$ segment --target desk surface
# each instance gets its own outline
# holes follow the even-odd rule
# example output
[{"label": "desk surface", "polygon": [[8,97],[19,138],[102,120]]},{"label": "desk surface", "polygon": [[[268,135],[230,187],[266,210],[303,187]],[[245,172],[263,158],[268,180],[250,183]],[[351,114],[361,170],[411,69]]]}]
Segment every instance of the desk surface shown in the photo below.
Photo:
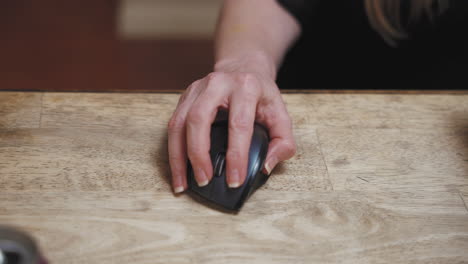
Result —
[{"label": "desk surface", "polygon": [[245,205],[238,215],[221,213],[198,203],[187,195],[174,196],[170,190],[166,137],[166,125],[178,98],[177,94],[20,93],[14,92],[0,92],[0,223],[18,226],[30,232],[38,239],[45,254],[53,263],[311,263],[467,263],[468,256],[468,95],[334,94],[285,94],[284,98],[293,119],[298,148],[296,156],[275,169],[271,178]]}]

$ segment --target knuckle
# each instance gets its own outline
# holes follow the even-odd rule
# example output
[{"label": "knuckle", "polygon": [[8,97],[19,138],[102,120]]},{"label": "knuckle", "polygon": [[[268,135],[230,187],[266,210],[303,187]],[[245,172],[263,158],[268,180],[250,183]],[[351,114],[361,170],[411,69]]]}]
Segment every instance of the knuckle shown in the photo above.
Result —
[{"label": "knuckle", "polygon": [[203,87],[203,91],[201,92],[205,95],[204,96],[209,98],[216,97],[223,91],[220,88],[223,81],[222,79],[225,79],[224,75],[225,74],[217,72],[213,72],[215,73],[210,73],[207,77],[207,81],[205,86]]},{"label": "knuckle", "polygon": [[169,151],[168,159],[171,170],[173,176],[179,176],[184,174],[185,172],[185,168],[187,160],[186,159],[185,155],[178,155],[175,153],[171,153],[171,151]]},{"label": "knuckle", "polygon": [[178,105],[179,105],[185,101],[187,97],[187,91],[183,93],[182,93],[180,97],[179,96]]},{"label": "knuckle", "polygon": [[179,98],[178,102],[178,106],[179,106],[183,104],[190,98],[197,94],[200,89],[200,80],[198,80],[194,82],[189,86],[187,88],[181,95]]},{"label": "knuckle", "polygon": [[242,96],[244,103],[249,104],[257,104],[259,96],[259,92],[257,88],[255,87],[251,87],[243,86],[239,88],[238,87],[239,92],[243,95]]},{"label": "knuckle", "polygon": [[168,130],[171,132],[177,132],[183,129],[185,125],[185,119],[179,115],[176,114],[172,116],[168,123]]},{"label": "knuckle", "polygon": [[283,150],[284,152],[289,158],[295,155],[297,150],[297,147],[294,141],[292,140],[287,140],[289,141],[285,141],[283,145]]},{"label": "knuckle", "polygon": [[256,89],[258,86],[258,81],[256,77],[253,74],[249,73],[241,73],[239,76],[241,86],[238,88],[241,92],[245,94],[246,98],[255,98],[257,97],[258,89]]},{"label": "knuckle", "polygon": [[275,122],[282,125],[284,127],[289,127],[292,123],[291,119],[287,113],[288,112],[279,111],[281,112],[277,112],[271,115],[270,118]]},{"label": "knuckle", "polygon": [[292,124],[292,120],[288,114],[286,113],[288,112],[284,112],[281,116],[280,114],[280,122],[284,123],[284,125],[286,125],[290,126]]},{"label": "knuckle", "polygon": [[192,146],[188,148],[187,153],[188,156],[192,163],[196,163],[200,162],[203,158],[204,155],[208,153],[208,152],[203,149],[202,147],[198,146]]},{"label": "knuckle", "polygon": [[249,119],[242,115],[235,115],[230,118],[229,124],[229,128],[236,131],[245,131],[250,130],[253,126],[253,124]]},{"label": "knuckle", "polygon": [[173,166],[175,167],[171,167],[171,173],[172,177],[181,177],[179,176],[183,175],[183,173],[182,169],[179,168],[179,166]]},{"label": "knuckle", "polygon": [[251,85],[257,82],[255,81],[257,80],[254,74],[250,73],[239,73],[239,75],[238,76],[243,85]]},{"label": "knuckle", "polygon": [[187,116],[187,123],[192,124],[198,124],[202,122],[206,119],[206,114],[204,114],[203,109],[195,106],[191,108]]},{"label": "knuckle", "polygon": [[194,96],[199,93],[199,92],[202,87],[200,84],[201,84],[201,80],[198,80],[194,82],[184,91],[183,96],[185,98],[189,98]]},{"label": "knuckle", "polygon": [[201,82],[201,80],[197,80],[193,82],[189,87],[191,89],[195,89],[195,87],[198,87]]},{"label": "knuckle", "polygon": [[178,170],[182,167],[180,165],[183,163],[185,163],[185,159],[179,155],[171,154],[169,154],[169,161],[172,166],[170,167],[174,170]]},{"label": "knuckle", "polygon": [[204,94],[210,97],[215,95],[220,92],[219,86],[218,86],[212,82],[208,84],[203,92],[204,92]]},{"label": "knuckle", "polygon": [[241,161],[241,152],[238,150],[229,150],[226,154],[226,158],[227,160],[236,162]]},{"label": "knuckle", "polygon": [[188,97],[190,95],[196,90],[198,89],[200,81],[198,80],[194,82],[187,88],[183,94],[184,97]]},{"label": "knuckle", "polygon": [[213,72],[209,73],[206,77],[208,85],[209,84],[216,82],[219,80],[223,78],[224,74],[220,72]]}]

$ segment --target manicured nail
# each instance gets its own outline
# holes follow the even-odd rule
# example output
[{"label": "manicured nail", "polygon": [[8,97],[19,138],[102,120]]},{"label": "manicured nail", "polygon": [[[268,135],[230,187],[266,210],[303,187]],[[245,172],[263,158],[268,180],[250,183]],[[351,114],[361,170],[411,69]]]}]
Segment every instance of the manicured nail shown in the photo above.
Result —
[{"label": "manicured nail", "polygon": [[207,185],[208,183],[209,182],[207,177],[206,174],[203,169],[199,168],[201,169],[198,169],[198,175],[197,182],[199,187],[203,187]]},{"label": "manicured nail", "polygon": [[271,158],[269,162],[265,163],[265,170],[266,170],[268,175],[270,175],[272,171],[276,165],[277,161],[277,159],[273,157],[274,158]]},{"label": "manicured nail", "polygon": [[174,192],[177,194],[178,193],[182,193],[184,191],[184,187],[183,186],[179,186],[174,188]]},{"label": "manicured nail", "polygon": [[272,174],[271,173],[271,169],[268,163],[265,164],[265,169],[268,175]]},{"label": "manicured nail", "polygon": [[204,187],[204,186],[208,185],[209,181],[207,180],[203,180],[205,181],[198,182],[198,186],[200,187]]},{"label": "manicured nail", "polygon": [[240,186],[239,177],[239,173],[237,169],[234,169],[230,171],[230,182],[228,184],[229,187],[232,188],[238,188]]}]

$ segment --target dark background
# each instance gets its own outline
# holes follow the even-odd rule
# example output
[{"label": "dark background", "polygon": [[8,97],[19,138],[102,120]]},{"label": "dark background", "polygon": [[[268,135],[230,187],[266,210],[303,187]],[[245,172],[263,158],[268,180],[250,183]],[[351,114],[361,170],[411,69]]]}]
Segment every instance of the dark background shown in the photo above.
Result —
[{"label": "dark background", "polygon": [[[212,70],[213,58],[212,34],[221,0],[40,0],[0,0],[0,90],[154,92],[183,90],[193,81],[202,77]],[[425,70],[436,55],[429,49],[423,49],[429,41],[417,43],[413,49],[399,55],[386,45],[372,45],[382,40],[369,26],[362,7],[357,7],[347,1],[350,6],[337,9],[333,3],[324,0],[323,9],[314,19],[313,27],[308,27],[309,31],[288,54],[286,62],[279,72],[279,86],[283,89],[299,89],[310,88],[333,91],[345,89],[358,90],[369,89],[375,92],[382,90],[405,90],[438,89],[443,91],[468,88],[467,80],[464,76],[467,69],[468,47],[465,30],[448,25],[463,41],[442,37],[442,58],[450,62],[440,61],[437,65],[442,67]],[[422,54],[415,61],[420,64],[401,63],[398,56],[405,58]],[[464,55],[460,56],[457,46],[464,46]],[[348,12],[351,10],[361,10],[361,12]]]}]

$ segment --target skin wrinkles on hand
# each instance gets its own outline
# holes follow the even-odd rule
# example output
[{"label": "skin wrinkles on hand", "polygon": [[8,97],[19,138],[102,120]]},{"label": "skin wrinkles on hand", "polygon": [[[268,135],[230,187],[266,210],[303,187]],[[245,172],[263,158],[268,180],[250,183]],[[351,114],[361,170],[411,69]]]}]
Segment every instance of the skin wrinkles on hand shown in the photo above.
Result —
[{"label": "skin wrinkles on hand", "polygon": [[270,173],[277,163],[292,157],[296,149],[292,131],[292,123],[281,96],[279,89],[275,83],[276,71],[279,62],[293,41],[298,37],[300,30],[298,23],[274,0],[253,1],[247,0],[225,0],[215,35],[215,63],[213,72],[191,84],[182,95],[171,119],[168,125],[168,147],[173,187],[176,194],[187,189],[187,159],[189,159],[194,170],[196,182],[200,185],[206,185],[213,177],[213,170],[209,154],[211,125],[215,120],[219,110],[225,110],[228,121],[228,148],[226,160],[227,184],[234,189],[244,182],[246,175],[247,161],[254,121],[266,126],[270,136],[270,142],[264,169]]}]

